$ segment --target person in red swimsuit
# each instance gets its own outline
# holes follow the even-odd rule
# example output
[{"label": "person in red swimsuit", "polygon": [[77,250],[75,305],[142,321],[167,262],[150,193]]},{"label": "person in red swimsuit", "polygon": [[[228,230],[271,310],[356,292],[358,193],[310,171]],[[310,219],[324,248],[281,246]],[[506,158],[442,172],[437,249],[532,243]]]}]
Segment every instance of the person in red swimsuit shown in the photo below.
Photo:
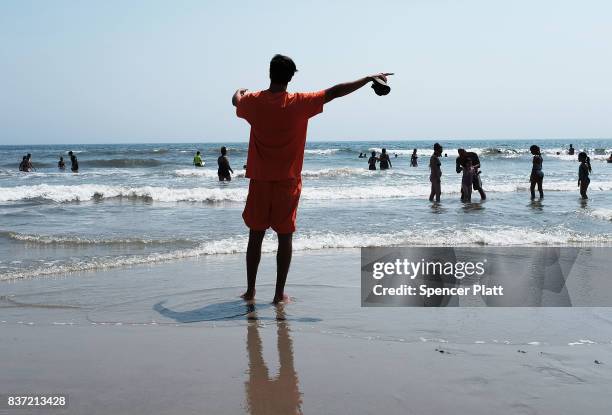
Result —
[{"label": "person in red swimsuit", "polygon": [[232,103],[236,108],[237,116],[246,120],[251,125],[247,160],[246,177],[250,179],[249,190],[243,216],[244,222],[250,231],[246,257],[247,267],[247,291],[241,296],[248,301],[254,299],[256,277],[261,255],[261,246],[267,229],[271,228],[278,234],[277,273],[276,289],[273,302],[277,303],[289,300],[283,292],[292,256],[292,236],[295,229],[297,211],[302,185],[301,176],[308,123],[309,119],[322,112],[324,104],[353,92],[377,78],[385,81],[389,73],[382,73],[362,78],[352,82],[339,84],[321,91],[304,93],[287,92],[287,86],[297,70],[294,60],[286,56],[276,54],[271,60],[269,69],[270,85],[266,91],[250,92],[246,89],[238,89],[232,97]]}]

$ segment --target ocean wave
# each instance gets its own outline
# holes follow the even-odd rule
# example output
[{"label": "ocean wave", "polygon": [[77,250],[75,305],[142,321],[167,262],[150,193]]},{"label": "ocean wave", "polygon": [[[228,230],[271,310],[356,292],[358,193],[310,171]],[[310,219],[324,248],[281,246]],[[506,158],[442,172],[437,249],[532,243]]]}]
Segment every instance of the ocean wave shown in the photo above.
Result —
[{"label": "ocean wave", "polygon": [[[194,168],[188,169],[181,169],[173,171],[173,175],[177,177],[198,177],[218,179],[218,175],[217,170],[200,168]],[[233,177],[244,178],[246,172],[242,169],[234,169]]]},{"label": "ocean wave", "polygon": [[335,154],[343,150],[339,148],[334,148],[336,149],[305,149],[304,153],[306,154],[317,155],[328,155]]},{"label": "ocean wave", "polygon": [[[578,246],[588,244],[608,245],[612,243],[612,234],[592,235],[568,230],[561,227],[545,230],[535,230],[531,228],[500,227],[493,229],[455,229],[409,230],[382,235],[361,233],[348,233],[314,232],[295,235],[292,249],[299,251],[387,246],[510,246],[565,245]],[[244,235],[216,241],[204,242],[194,248],[176,250],[169,252],[141,255],[106,257],[89,257],[62,263],[54,263],[22,269],[16,268],[0,274],[0,280],[9,280],[29,278],[130,266],[144,264],[151,264],[210,255],[245,253],[248,237]],[[277,247],[275,237],[268,235],[264,240],[262,251],[267,253],[274,252]]]},{"label": "ocean wave", "polygon": [[162,161],[155,159],[139,159],[122,158],[118,159],[108,159],[86,160],[80,161],[80,167],[106,167],[127,168],[131,168],[154,167],[162,165],[164,163]]},{"label": "ocean wave", "polygon": [[233,201],[242,201],[246,199],[246,189],[236,189],[179,188],[157,187],[148,186],[142,187],[133,187],[87,184],[70,186],[66,185],[53,185],[41,184],[41,185],[0,188],[0,201],[12,201],[38,199],[47,200],[55,202],[69,202],[121,198],[165,202],[210,202]]},{"label": "ocean wave", "polygon": [[[2,164],[4,165],[1,166],[10,170],[16,171],[19,173],[23,174],[24,172],[19,171],[20,160],[15,162]],[[57,164],[41,162],[32,162],[34,169],[45,168],[57,167]]]},{"label": "ocean wave", "polygon": [[610,221],[612,221],[612,209],[601,208],[599,209],[595,209],[589,212],[589,215],[595,218]]},{"label": "ocean wave", "polygon": [[[141,187],[133,187],[87,184],[70,186],[40,184],[42,185],[8,187],[0,188],[0,202],[31,200],[46,200],[54,202],[72,202],[108,199],[127,199],[164,202],[202,202],[206,203],[227,202],[245,202],[248,189],[241,187],[206,188],[176,188],[147,186]],[[327,200],[417,198],[429,196],[430,190],[429,183],[425,182],[391,186],[377,186],[320,187],[304,186],[301,198],[305,200]],[[485,191],[494,193],[523,192],[528,190],[529,184],[525,181],[513,183],[484,183]],[[555,182],[545,181],[544,191],[576,192],[576,185],[574,181]],[[612,191],[612,182],[595,182],[591,183],[590,191]],[[443,194],[455,194],[459,192],[458,184],[443,184]]]},{"label": "ocean wave", "polygon": [[84,246],[93,245],[97,246],[102,245],[112,246],[116,245],[125,246],[163,246],[192,245],[195,241],[184,239],[163,239],[141,238],[89,238],[76,235],[55,235],[27,234],[9,231],[0,231],[0,238],[2,237],[21,242],[32,244],[51,246]]}]

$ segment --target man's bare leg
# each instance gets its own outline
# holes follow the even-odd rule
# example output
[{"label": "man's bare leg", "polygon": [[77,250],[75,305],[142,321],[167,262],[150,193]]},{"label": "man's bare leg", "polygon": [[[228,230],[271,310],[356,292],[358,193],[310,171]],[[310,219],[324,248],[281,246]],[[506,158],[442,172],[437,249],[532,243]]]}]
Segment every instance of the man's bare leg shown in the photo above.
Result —
[{"label": "man's bare leg", "polygon": [[284,295],[284,289],[292,257],[292,233],[286,234],[278,234],[277,267],[277,278],[275,294],[273,301],[276,304],[287,300],[289,298]]},{"label": "man's bare leg", "polygon": [[249,235],[249,239],[246,256],[247,272],[247,290],[241,297],[247,301],[254,299],[255,295],[255,287],[257,272],[261,257],[261,249],[263,240],[265,235],[265,231],[258,231],[250,230]]}]

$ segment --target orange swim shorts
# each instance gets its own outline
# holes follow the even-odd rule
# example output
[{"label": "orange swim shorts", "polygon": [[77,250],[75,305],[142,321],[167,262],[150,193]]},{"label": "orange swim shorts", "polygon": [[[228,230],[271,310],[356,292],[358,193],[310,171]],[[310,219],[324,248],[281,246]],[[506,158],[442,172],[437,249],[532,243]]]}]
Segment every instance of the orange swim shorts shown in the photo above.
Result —
[{"label": "orange swim shorts", "polygon": [[296,222],[297,210],[302,187],[301,178],[278,181],[264,181],[251,179],[249,185],[249,189],[245,208],[242,216],[247,227],[252,230],[261,231],[265,230],[271,227],[275,232],[282,234],[295,232],[296,226]]}]

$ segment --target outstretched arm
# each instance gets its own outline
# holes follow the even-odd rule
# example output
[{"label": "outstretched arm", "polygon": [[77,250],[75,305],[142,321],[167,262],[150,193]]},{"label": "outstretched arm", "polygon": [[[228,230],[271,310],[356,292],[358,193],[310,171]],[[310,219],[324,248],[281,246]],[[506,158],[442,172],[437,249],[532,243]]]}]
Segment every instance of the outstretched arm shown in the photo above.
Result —
[{"label": "outstretched arm", "polygon": [[372,81],[376,77],[383,79],[386,83],[387,77],[393,73],[381,73],[362,78],[354,81],[338,84],[332,87],[325,90],[325,104],[337,98],[342,97],[351,93],[359,89],[368,83]]},{"label": "outstretched arm", "polygon": [[233,106],[237,106],[238,103],[242,97],[242,96],[249,90],[245,88],[241,88],[236,91],[232,97],[232,104]]}]

